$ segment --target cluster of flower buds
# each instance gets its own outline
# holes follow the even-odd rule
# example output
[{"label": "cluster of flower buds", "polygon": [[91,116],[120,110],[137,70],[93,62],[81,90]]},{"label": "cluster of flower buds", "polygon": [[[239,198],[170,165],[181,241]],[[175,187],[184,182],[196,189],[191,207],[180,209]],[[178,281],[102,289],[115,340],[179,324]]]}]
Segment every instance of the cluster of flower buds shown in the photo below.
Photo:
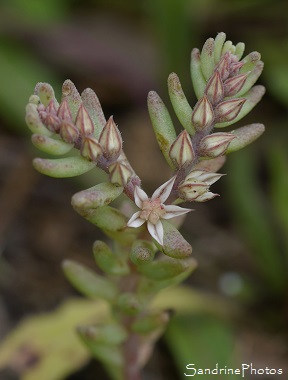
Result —
[{"label": "cluster of flower buds", "polygon": [[36,84],[35,94],[30,97],[26,110],[26,122],[34,134],[31,139],[37,147],[46,152],[57,155],[64,154],[74,148],[80,152],[80,156],[67,158],[53,161],[53,166],[50,160],[36,159],[35,164],[37,169],[49,175],[58,177],[65,165],[70,169],[70,175],[78,175],[92,168],[96,165],[105,170],[110,176],[110,182],[125,187],[133,175],[133,171],[122,151],[122,137],[112,117],[106,122],[99,102],[93,90],[87,89],[80,96],[72,81],[68,80],[63,83],[62,100],[59,105],[54,95],[54,91],[49,84],[43,83]]},{"label": "cluster of flower buds", "polygon": [[194,89],[198,100],[195,107],[191,107],[182,89],[178,76],[173,72],[168,79],[168,88],[171,102],[175,112],[184,129],[177,137],[172,120],[167,109],[158,95],[154,92],[150,92],[148,98],[148,108],[155,133],[161,150],[165,158],[176,174],[176,179],[170,200],[175,201],[176,195],[180,198],[175,202],[188,201],[204,202],[211,199],[216,195],[209,191],[209,186],[222,176],[213,172],[197,170],[197,165],[205,160],[213,161],[226,154],[242,148],[257,139],[264,131],[264,126],[260,124],[254,124],[229,132],[215,132],[215,129],[229,126],[241,119],[260,101],[265,91],[263,86],[253,86],[263,70],[263,64],[259,52],[253,52],[242,58],[245,46],[242,42],[234,46],[231,41],[226,41],[225,33],[219,33],[215,39],[211,38],[206,41],[201,52],[197,49],[193,49],[191,56],[191,75]]}]

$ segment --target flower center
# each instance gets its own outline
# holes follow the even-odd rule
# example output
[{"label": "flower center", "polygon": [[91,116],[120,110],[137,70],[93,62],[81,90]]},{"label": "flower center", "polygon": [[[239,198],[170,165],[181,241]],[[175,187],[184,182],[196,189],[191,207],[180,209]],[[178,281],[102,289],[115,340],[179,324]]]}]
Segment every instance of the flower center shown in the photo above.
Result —
[{"label": "flower center", "polygon": [[161,202],[159,198],[157,198],[153,200],[149,199],[143,202],[142,211],[141,210],[140,218],[151,222],[152,224],[156,224],[159,220],[166,212],[164,206]]}]

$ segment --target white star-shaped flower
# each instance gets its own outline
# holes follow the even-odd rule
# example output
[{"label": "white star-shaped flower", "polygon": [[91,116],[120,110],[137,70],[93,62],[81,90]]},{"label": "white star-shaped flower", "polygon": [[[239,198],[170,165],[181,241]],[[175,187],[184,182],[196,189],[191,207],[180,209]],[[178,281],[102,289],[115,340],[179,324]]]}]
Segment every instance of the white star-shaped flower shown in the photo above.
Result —
[{"label": "white star-shaped flower", "polygon": [[157,189],[156,189],[151,198],[149,198],[145,192],[138,186],[135,186],[134,195],[135,204],[140,208],[140,211],[134,213],[128,222],[126,226],[137,228],[147,222],[147,227],[150,234],[159,244],[163,245],[164,230],[160,219],[170,219],[175,217],[193,211],[190,209],[182,208],[175,205],[165,205],[163,204],[169,196],[176,178],[175,176],[166,182]]}]

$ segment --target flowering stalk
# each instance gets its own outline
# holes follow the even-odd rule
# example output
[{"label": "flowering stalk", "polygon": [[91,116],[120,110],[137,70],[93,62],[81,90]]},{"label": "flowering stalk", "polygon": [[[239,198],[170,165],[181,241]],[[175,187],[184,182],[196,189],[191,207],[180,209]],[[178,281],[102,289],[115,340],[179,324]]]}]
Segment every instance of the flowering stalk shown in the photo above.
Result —
[{"label": "flowering stalk", "polygon": [[[147,361],[157,338],[162,334],[169,319],[167,311],[151,309],[150,302],[155,293],[164,288],[182,282],[196,268],[196,261],[191,257],[192,247],[169,220],[173,218],[186,215],[192,209],[177,206],[183,202],[204,202],[218,196],[209,187],[221,178],[222,174],[217,173],[225,162],[224,156],[249,144],[264,132],[263,124],[254,124],[228,132],[213,132],[218,129],[231,125],[246,115],[260,100],[264,93],[263,86],[253,86],[264,68],[258,52],[251,53],[242,59],[245,44],[241,43],[234,46],[231,41],[225,42],[225,33],[219,33],[215,39],[211,38],[206,41],[201,52],[194,48],[191,57],[191,73],[194,89],[198,99],[195,106],[191,107],[182,89],[178,76],[173,72],[168,79],[168,89],[172,105],[184,130],[177,136],[169,112],[160,98],[154,91],[148,94],[148,109],[159,147],[174,174],[149,197],[141,187],[141,181],[124,153],[121,134],[112,116],[106,121],[97,96],[91,89],[87,89],[80,95],[71,80],[65,80],[62,89],[62,98],[59,104],[50,85],[45,83],[38,83],[26,109],[26,123],[33,133],[32,141],[35,146],[46,153],[57,156],[66,154],[64,158],[45,159],[36,157],[34,167],[42,173],[54,177],[75,177],[98,167],[108,174],[107,181],[73,195],[72,205],[78,213],[102,230],[113,242],[113,249],[106,242],[96,241],[93,246],[94,259],[104,275],[98,274],[78,263],[66,259],[63,265],[64,272],[71,283],[86,296],[92,298],[101,298],[111,305],[111,319],[98,326],[79,326],[78,333],[93,355],[101,361],[114,380],[139,380],[142,367]],[[136,211],[128,216],[109,204],[124,192],[134,206]]]}]

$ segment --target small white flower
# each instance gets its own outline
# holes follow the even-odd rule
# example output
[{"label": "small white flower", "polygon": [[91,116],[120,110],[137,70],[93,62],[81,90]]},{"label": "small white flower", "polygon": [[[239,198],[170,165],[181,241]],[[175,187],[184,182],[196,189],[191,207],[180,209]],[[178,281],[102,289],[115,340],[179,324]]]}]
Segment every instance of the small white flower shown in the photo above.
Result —
[{"label": "small white flower", "polygon": [[160,219],[170,219],[189,212],[192,210],[173,205],[165,205],[163,204],[169,196],[176,178],[175,176],[166,182],[157,189],[156,189],[151,198],[149,198],[145,192],[138,186],[135,186],[134,197],[135,203],[141,210],[133,214],[126,226],[137,228],[147,222],[147,227],[150,234],[159,244],[163,245],[164,230]]}]

